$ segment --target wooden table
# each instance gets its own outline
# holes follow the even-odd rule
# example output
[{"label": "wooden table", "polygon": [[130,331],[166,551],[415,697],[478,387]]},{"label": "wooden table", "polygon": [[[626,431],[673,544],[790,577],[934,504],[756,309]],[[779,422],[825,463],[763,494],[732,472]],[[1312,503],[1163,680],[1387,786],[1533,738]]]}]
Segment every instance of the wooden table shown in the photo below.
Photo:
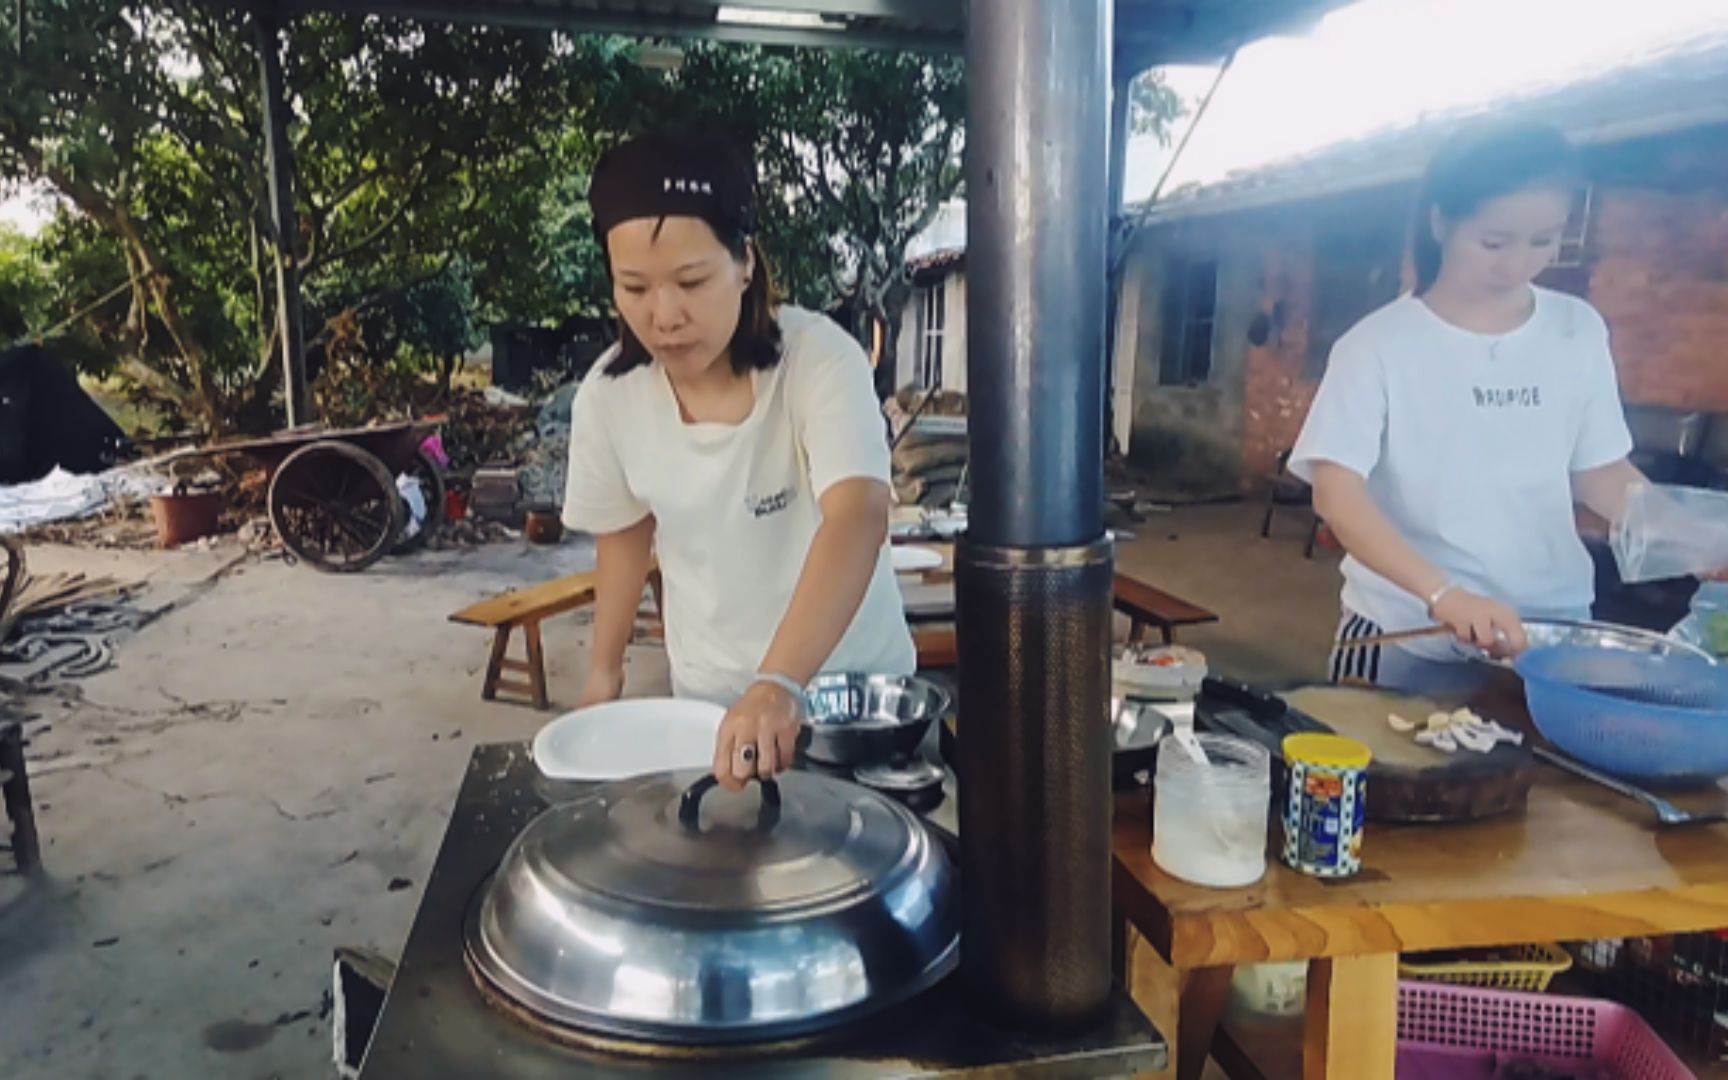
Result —
[{"label": "wooden table", "polygon": [[[1330,885],[1274,864],[1259,885],[1227,892],[1188,885],[1163,874],[1152,862],[1149,802],[1145,792],[1119,795],[1115,815],[1113,885],[1117,909],[1129,928],[1124,954],[1149,943],[1163,963],[1126,961],[1137,980],[1177,980],[1177,1076],[1198,1078],[1224,1005],[1233,966],[1269,961],[1310,961],[1303,1074],[1311,1080],[1385,1080],[1393,1075],[1396,1035],[1397,954],[1410,951],[1698,932],[1728,926],[1728,825],[1657,831],[1647,809],[1547,768],[1539,776],[1525,814],[1472,825],[1414,826],[1370,825],[1360,877]],[[1136,997],[1170,997],[1170,987],[1134,985]]]}]

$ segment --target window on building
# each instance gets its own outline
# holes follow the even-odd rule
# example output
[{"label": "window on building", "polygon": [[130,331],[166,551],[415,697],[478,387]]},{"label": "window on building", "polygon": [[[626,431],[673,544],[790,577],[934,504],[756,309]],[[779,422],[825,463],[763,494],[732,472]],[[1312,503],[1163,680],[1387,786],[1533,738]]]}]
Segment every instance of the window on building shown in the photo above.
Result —
[{"label": "window on building", "polygon": [[918,292],[918,324],[916,370],[918,388],[923,389],[939,389],[942,385],[943,346],[946,329],[946,282],[939,282]]},{"label": "window on building", "polygon": [[1160,361],[1160,382],[1165,385],[1187,385],[1207,382],[1211,372],[1217,293],[1217,260],[1174,256],[1167,261],[1162,301],[1162,345]]},{"label": "window on building", "polygon": [[1560,238],[1553,266],[1557,268],[1576,268],[1585,265],[1593,205],[1593,186],[1586,185],[1575,196],[1570,216]]}]

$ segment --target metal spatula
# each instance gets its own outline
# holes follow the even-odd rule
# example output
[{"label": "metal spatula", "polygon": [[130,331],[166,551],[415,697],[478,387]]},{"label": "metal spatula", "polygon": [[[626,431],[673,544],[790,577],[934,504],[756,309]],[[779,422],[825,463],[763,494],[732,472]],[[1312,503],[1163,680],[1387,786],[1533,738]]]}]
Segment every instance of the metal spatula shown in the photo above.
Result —
[{"label": "metal spatula", "polygon": [[1728,812],[1692,813],[1681,810],[1670,802],[1644,789],[1616,779],[1541,747],[1533,747],[1536,756],[1549,764],[1593,782],[1611,791],[1649,806],[1656,812],[1660,826],[1702,825],[1728,822]]}]

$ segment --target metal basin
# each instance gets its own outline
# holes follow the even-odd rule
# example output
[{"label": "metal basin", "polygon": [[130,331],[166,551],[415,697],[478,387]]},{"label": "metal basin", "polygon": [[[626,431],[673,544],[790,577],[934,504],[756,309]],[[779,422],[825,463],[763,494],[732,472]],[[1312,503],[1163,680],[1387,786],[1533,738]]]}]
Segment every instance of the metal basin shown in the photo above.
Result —
[{"label": "metal basin", "polygon": [[914,752],[923,741],[932,723],[951,709],[951,698],[947,691],[931,680],[913,676],[837,674],[818,677],[807,689],[807,757],[824,764],[852,766],[884,762]]},{"label": "metal basin", "polygon": [[1532,619],[1524,622],[1531,650],[1563,645],[1665,655],[1670,654],[1686,654],[1696,656],[1712,663],[1716,660],[1705,650],[1679,639],[1650,631],[1610,623],[1558,620]]},{"label": "metal basin", "polygon": [[704,773],[656,773],[607,785],[586,798],[549,809],[522,831],[470,911],[465,942],[472,966],[503,996],[552,1023],[629,1040],[690,1045],[772,1042],[823,1031],[902,1001],[941,980],[956,964],[961,913],[955,872],[945,849],[909,810],[854,783],[797,771],[737,796],[714,788]]}]

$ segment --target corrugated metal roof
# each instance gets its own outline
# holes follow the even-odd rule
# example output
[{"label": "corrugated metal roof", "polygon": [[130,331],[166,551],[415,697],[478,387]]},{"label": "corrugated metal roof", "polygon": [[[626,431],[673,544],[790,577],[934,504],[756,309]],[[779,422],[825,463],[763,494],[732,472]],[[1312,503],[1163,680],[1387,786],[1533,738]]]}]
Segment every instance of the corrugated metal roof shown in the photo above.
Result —
[{"label": "corrugated metal roof", "polygon": [[1582,145],[1600,144],[1728,122],[1728,33],[1715,33],[1668,44],[1593,77],[1527,89],[1515,95],[1464,108],[1422,116],[1409,123],[1325,147],[1305,155],[1240,173],[1221,182],[1171,191],[1155,207],[1129,207],[1130,215],[1141,209],[1145,225],[1242,211],[1407,182],[1419,176],[1439,144],[1462,125],[1490,117],[1540,120],[1555,124]]},{"label": "corrugated metal roof", "polygon": [[[963,43],[966,0],[257,0],[284,14],[321,10],[366,13],[425,19],[567,29],[574,32],[616,33],[643,36],[693,36],[794,45],[959,49]],[[1117,64],[1137,72],[1158,64],[1211,60],[1245,42],[1273,33],[1300,32],[1323,14],[1351,0],[1116,0]],[[722,7],[820,17],[820,25],[782,26],[721,22],[717,17]],[[254,0],[227,0],[229,7],[252,8]]]}]

